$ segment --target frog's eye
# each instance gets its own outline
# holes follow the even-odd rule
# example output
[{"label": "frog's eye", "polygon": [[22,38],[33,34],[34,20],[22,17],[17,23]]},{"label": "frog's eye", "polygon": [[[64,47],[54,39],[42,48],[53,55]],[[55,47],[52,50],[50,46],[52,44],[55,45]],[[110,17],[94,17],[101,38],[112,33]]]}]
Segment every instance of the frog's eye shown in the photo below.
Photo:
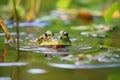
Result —
[{"label": "frog's eye", "polygon": [[66,32],[64,32],[64,36],[68,36],[68,33]]},{"label": "frog's eye", "polygon": [[61,35],[63,35],[64,31],[65,30],[62,30],[58,33]]},{"label": "frog's eye", "polygon": [[46,31],[47,36],[48,35],[52,35],[52,32],[50,31]]}]

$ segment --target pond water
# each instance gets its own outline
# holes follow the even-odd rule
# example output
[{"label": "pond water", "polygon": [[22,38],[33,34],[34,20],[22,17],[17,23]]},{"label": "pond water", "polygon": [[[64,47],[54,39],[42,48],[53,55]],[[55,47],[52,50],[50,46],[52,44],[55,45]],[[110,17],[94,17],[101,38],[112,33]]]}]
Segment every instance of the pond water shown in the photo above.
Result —
[{"label": "pond water", "polygon": [[[9,45],[4,43],[4,33],[0,32],[0,45],[1,43],[0,52],[0,80],[55,80],[53,79],[62,80],[119,80],[120,78],[120,43],[119,36],[120,36],[119,32],[119,28],[118,28],[113,31],[113,32],[108,33],[113,35],[107,35],[108,37],[107,36],[103,34],[90,33],[85,31],[74,31],[73,33],[78,32],[77,36],[70,38],[72,45],[64,48],[56,49],[51,48],[34,46],[26,45],[20,45],[20,53],[17,52],[17,47],[16,49],[15,44]],[[20,32],[20,36],[24,41],[23,36],[27,34],[26,32]],[[17,36],[15,32],[11,32],[12,37],[13,36]],[[106,45],[108,46],[110,47],[106,47]],[[69,33],[70,31],[72,35],[72,33],[70,30]],[[102,46],[105,45],[105,47]]]}]

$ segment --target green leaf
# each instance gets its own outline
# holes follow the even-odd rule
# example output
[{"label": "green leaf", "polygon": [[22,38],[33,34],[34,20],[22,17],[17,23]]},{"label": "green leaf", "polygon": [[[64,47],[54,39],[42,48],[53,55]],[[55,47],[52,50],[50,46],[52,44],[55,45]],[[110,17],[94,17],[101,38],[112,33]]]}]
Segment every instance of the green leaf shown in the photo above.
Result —
[{"label": "green leaf", "polygon": [[56,5],[58,9],[65,9],[69,7],[71,0],[58,0],[57,4]]},{"label": "green leaf", "polygon": [[117,10],[119,10],[119,8],[120,2],[116,2],[112,4],[112,5],[108,10],[104,16],[106,23],[109,24],[112,18],[113,13]]}]

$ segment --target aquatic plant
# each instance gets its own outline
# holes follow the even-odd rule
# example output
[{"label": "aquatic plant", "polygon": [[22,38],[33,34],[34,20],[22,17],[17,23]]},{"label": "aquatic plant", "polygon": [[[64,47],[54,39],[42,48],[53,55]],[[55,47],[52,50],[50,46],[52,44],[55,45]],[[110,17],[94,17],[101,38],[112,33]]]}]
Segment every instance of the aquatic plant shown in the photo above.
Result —
[{"label": "aquatic plant", "polygon": [[118,16],[116,17],[120,18],[120,14],[119,9],[120,11],[119,5],[120,7],[120,2],[116,2],[114,3],[113,3],[104,16],[106,23],[109,24],[112,18],[112,16],[114,13],[114,12],[118,10]]}]

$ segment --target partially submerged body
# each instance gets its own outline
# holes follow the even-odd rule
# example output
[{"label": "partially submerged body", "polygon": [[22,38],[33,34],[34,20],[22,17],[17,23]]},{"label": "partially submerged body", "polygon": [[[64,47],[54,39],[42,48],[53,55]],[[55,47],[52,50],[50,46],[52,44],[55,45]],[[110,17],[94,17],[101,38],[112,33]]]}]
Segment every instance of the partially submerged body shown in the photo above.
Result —
[{"label": "partially submerged body", "polygon": [[64,31],[62,32],[64,33],[57,35],[59,34],[54,35],[51,31],[47,31],[46,33],[39,37],[41,38],[38,38],[37,43],[38,46],[42,46],[45,47],[43,46],[47,47],[58,48],[67,47],[65,46],[70,46],[71,45],[71,41],[69,40],[68,33]]}]

